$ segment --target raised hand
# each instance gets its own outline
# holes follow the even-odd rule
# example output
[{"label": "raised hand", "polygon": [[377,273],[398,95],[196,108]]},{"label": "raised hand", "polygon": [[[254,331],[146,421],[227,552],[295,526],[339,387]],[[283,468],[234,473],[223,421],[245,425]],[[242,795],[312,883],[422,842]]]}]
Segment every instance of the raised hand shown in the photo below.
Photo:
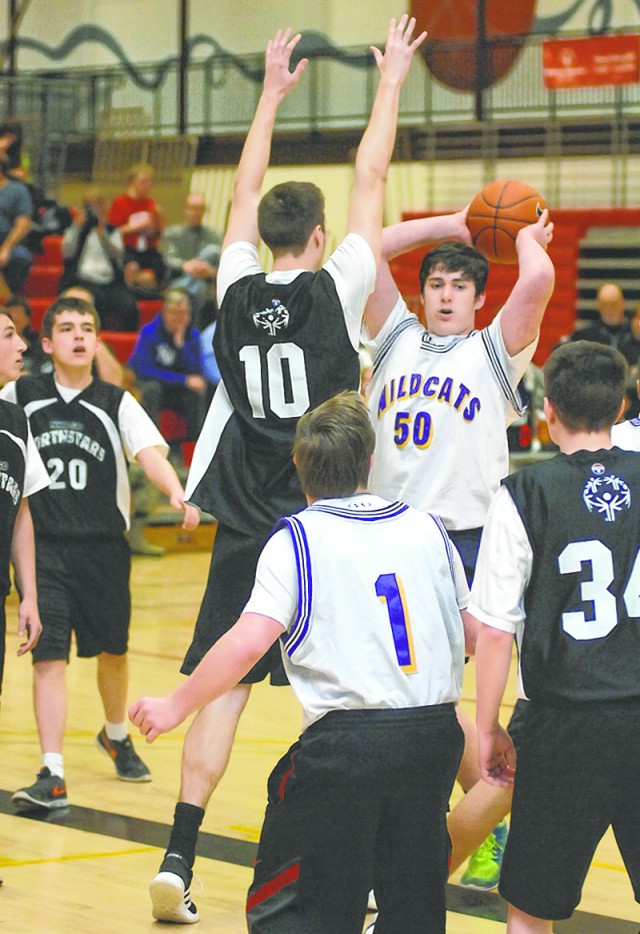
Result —
[{"label": "raised hand", "polygon": [[549,221],[549,211],[546,207],[536,223],[530,224],[522,228],[518,233],[516,240],[516,245],[520,246],[519,240],[529,238],[534,240],[546,250],[553,237],[554,223]]},{"label": "raised hand", "polygon": [[388,39],[383,53],[376,47],[372,46],[371,50],[382,75],[392,80],[403,81],[407,74],[415,51],[423,42],[428,34],[424,30],[415,40],[411,39],[416,23],[415,17],[408,18],[408,14],[404,14],[396,25],[396,19],[391,19],[389,27]]},{"label": "raised hand", "polygon": [[287,95],[297,84],[308,64],[308,59],[301,59],[292,73],[289,69],[291,56],[301,37],[301,33],[291,36],[292,29],[288,28],[284,30],[278,30],[274,38],[269,40],[266,51],[265,60],[264,91],[268,93],[272,93],[281,98]]}]

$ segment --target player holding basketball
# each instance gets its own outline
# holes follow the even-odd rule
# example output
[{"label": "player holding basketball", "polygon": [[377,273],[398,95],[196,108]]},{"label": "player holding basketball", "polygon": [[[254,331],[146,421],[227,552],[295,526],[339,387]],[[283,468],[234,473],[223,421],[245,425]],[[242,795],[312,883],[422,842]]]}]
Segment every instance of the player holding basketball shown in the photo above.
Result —
[{"label": "player holding basketball", "polygon": [[[568,919],[580,901],[582,886],[598,843],[611,824],[638,902],[640,897],[640,613],[638,578],[640,563],[640,457],[612,446],[610,429],[622,410],[626,377],[625,359],[615,348],[584,341],[559,346],[545,363],[545,412],[550,433],[562,453],[508,476],[493,500],[484,532],[469,610],[483,623],[477,642],[477,720],[483,778],[500,786],[514,781],[512,818],[499,891],[509,903],[508,934],[552,934],[552,920]],[[511,663],[515,634],[523,689],[529,699],[515,733],[509,725],[510,736],[499,724],[499,709]],[[516,744],[517,769],[513,778],[515,759],[512,737]]]},{"label": "player holding basketball", "polygon": [[[440,515],[462,558],[471,581],[482,528],[491,498],[509,469],[506,427],[524,408],[516,389],[535,351],[540,324],[554,285],[554,269],[546,250],[554,229],[545,209],[537,223],[522,228],[515,239],[520,275],[506,303],[486,329],[475,330],[475,313],[483,305],[489,265],[485,257],[471,246],[465,210],[450,215],[409,221],[385,228],[375,290],[365,309],[365,324],[374,365],[369,394],[371,415],[376,429],[376,456],[372,467],[371,488],[382,496],[401,499],[420,509]],[[467,794],[451,814],[449,826],[453,845],[452,870],[477,848],[509,810],[509,796],[479,783],[472,721],[461,717],[468,742],[459,781]],[[394,282],[388,264],[391,257],[438,240],[449,240],[427,253],[420,268],[420,287],[427,328],[409,311]],[[489,837],[467,881],[489,889],[497,884],[506,828],[504,824],[495,838]]]}]

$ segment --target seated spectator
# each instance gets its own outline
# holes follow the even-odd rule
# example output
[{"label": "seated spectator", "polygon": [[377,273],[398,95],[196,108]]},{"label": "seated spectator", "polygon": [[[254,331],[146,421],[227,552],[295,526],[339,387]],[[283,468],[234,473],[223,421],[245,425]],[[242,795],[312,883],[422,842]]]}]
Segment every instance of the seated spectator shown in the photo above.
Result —
[{"label": "seated spectator", "polygon": [[125,283],[123,268],[124,248],[121,233],[114,225],[107,222],[104,201],[100,189],[92,188],[86,192],[82,208],[78,210],[74,221],[64,233],[61,248],[64,261],[64,270],[59,285],[60,292],[73,284],[90,290],[104,330],[137,331],[139,321],[139,311],[135,298]]},{"label": "seated spectator", "polygon": [[185,223],[169,226],[165,231],[163,239],[163,253],[172,278],[172,284],[183,288],[190,294],[192,313],[195,321],[199,321],[199,314],[205,303],[211,299],[215,292],[218,263],[220,254],[221,238],[217,231],[202,224],[206,208],[204,196],[197,192],[191,192],[186,199],[184,209]]},{"label": "seated spectator", "polygon": [[195,440],[199,433],[205,413],[205,395],[207,390],[199,331],[190,324],[190,303],[188,294],[183,289],[171,288],[165,293],[163,308],[153,321],[142,328],[128,364],[136,375],[141,394],[141,403],[158,426],[159,414],[162,408],[171,409],[185,419],[187,427],[186,437],[179,440]]},{"label": "seated spectator", "polygon": [[109,210],[108,221],[119,228],[124,241],[125,280],[127,284],[147,293],[164,287],[167,276],[167,270],[163,259],[158,249],[159,239],[164,225],[162,211],[151,196],[151,192],[155,178],[155,172],[152,166],[145,163],[138,163],[131,167],[128,174],[128,189],[114,199]]},{"label": "seated spectator", "polygon": [[32,204],[28,190],[24,184],[9,175],[8,163],[2,156],[0,147],[0,270],[9,291],[14,294],[21,294],[33,260],[33,255],[22,242],[30,230],[32,223]]},{"label": "seated spectator", "polygon": [[630,337],[630,328],[629,321],[625,314],[625,299],[621,289],[616,283],[605,283],[600,286],[597,295],[597,306],[598,316],[597,320],[578,326],[570,337],[571,341],[586,340],[606,344],[620,350],[631,365],[637,361],[637,352],[634,347],[630,352],[636,355],[636,359],[630,359],[628,355],[630,348],[626,347]]}]

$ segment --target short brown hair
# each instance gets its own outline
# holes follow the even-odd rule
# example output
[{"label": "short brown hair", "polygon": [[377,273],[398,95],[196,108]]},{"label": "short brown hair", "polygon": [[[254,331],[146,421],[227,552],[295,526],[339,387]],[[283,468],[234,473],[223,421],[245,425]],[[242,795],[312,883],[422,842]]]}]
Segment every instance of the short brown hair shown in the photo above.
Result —
[{"label": "short brown hair", "polygon": [[258,226],[260,235],[267,246],[275,256],[287,251],[297,255],[303,252],[315,227],[325,228],[324,195],[315,184],[308,182],[286,182],[276,186],[266,193],[260,202],[258,209]]},{"label": "short brown hair", "polygon": [[94,322],[96,333],[100,332],[100,322],[98,314],[94,306],[90,302],[77,298],[61,296],[48,307],[45,313],[42,323],[42,335],[46,338],[50,339],[52,334],[54,324],[57,317],[65,311],[70,311],[77,312],[82,315],[90,315]]},{"label": "short brown hair", "polygon": [[315,499],[348,496],[354,493],[358,488],[367,486],[371,459],[375,444],[375,434],[365,402],[358,392],[342,392],[301,417],[298,423],[294,445],[294,455],[300,481],[304,492]]},{"label": "short brown hair", "polygon": [[612,347],[592,341],[581,340],[562,344],[553,351],[544,366],[545,396],[553,405],[562,424],[571,431],[601,431],[611,428],[617,419],[625,393],[627,373],[627,363],[622,354]]},{"label": "short brown hair", "polygon": [[155,178],[155,170],[151,164],[143,162],[140,162],[133,165],[128,169],[127,176],[128,182],[132,182],[138,175],[144,175],[153,179]]}]

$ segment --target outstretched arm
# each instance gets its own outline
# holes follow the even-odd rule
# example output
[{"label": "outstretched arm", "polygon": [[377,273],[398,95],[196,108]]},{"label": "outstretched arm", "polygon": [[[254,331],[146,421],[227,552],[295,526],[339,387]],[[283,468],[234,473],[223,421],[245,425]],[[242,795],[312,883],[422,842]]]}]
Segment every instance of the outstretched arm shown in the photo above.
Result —
[{"label": "outstretched arm", "polygon": [[516,239],[519,268],[519,277],[502,311],[501,319],[501,327],[506,350],[510,356],[514,356],[531,343],[537,336],[545,310],[554,288],[555,272],[552,262],[546,251],[553,235],[553,223],[549,222],[549,213],[546,208],[537,222],[520,229]]},{"label": "outstretched arm", "polygon": [[451,214],[425,218],[419,218],[386,227],[382,232],[382,242],[381,257],[377,270],[377,276],[374,290],[368,301],[364,314],[364,322],[370,338],[375,338],[396,304],[399,293],[389,267],[389,261],[398,255],[436,241],[455,239],[470,243],[472,238],[466,224],[468,205],[463,210]]},{"label": "outstretched arm", "polygon": [[190,531],[196,528],[200,520],[199,510],[194,506],[185,502],[185,494],[177,474],[172,465],[160,450],[155,447],[147,447],[142,449],[137,453],[136,458],[150,482],[168,496],[172,507],[184,512],[183,529]]},{"label": "outstretched arm", "polygon": [[228,691],[237,684],[283,632],[283,627],[272,618],[254,613],[244,613],[232,628],[219,639],[203,658],[191,675],[166,697],[142,697],[129,708],[129,717],[151,744],[160,733],[167,732],[182,723],[187,716]]},{"label": "outstretched arm", "polygon": [[381,74],[369,122],[358,148],[355,165],[355,179],[350,201],[348,231],[358,233],[369,242],[377,263],[380,257],[384,194],[388,168],[394,146],[399,104],[400,90],[409,69],[415,51],[427,37],[425,31],[412,41],[415,19],[404,14],[398,23],[393,18],[390,22],[389,31],[384,54],[376,48],[371,47]]},{"label": "outstretched arm", "polygon": [[265,71],[263,89],[252,123],[245,141],[235,177],[230,213],[222,248],[223,250],[233,242],[246,241],[257,245],[259,237],[257,219],[257,213],[264,177],[269,163],[272,136],[279,104],[297,84],[308,63],[306,59],[300,60],[293,72],[289,71],[290,58],[302,35],[298,34],[291,37],[291,29],[279,30],[268,44],[265,59]]}]

